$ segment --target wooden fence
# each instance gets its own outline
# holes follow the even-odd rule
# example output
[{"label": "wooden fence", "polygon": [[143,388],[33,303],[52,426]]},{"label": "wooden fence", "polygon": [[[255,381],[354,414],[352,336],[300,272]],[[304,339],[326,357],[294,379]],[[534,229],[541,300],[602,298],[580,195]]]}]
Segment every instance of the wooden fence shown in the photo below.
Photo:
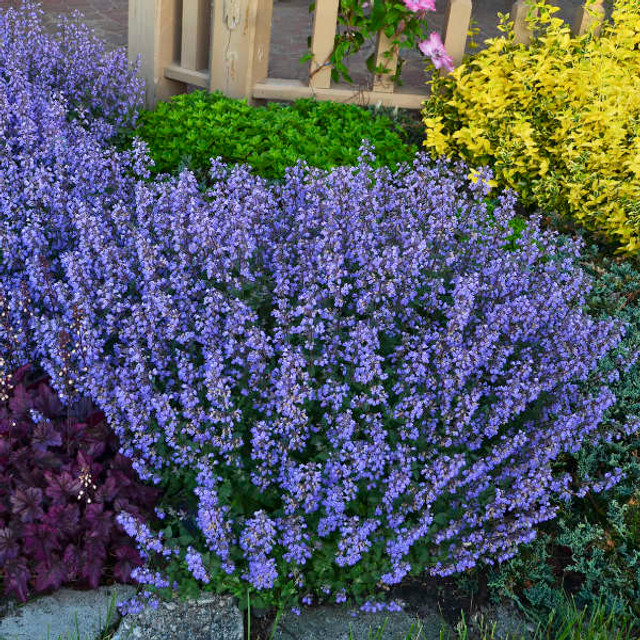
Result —
[{"label": "wooden fence", "polygon": [[[387,73],[372,77],[371,89],[365,91],[342,85],[332,85],[330,67],[324,63],[331,54],[337,27],[339,0],[316,0],[311,43],[313,58],[309,70],[309,80],[305,83],[297,80],[268,77],[269,53],[273,0],[129,0],[129,56],[132,61],[140,55],[141,69],[147,88],[146,101],[148,107],[175,94],[185,92],[188,84],[212,91],[219,90],[228,96],[237,98],[287,100],[313,96],[317,99],[419,109],[427,93],[406,93],[398,90]],[[462,62],[472,11],[472,0],[449,0],[442,37],[446,50],[457,66]],[[604,16],[603,0],[586,0],[591,8],[578,10],[572,29],[574,33],[582,33]],[[509,15],[515,23],[515,33],[517,41],[526,42],[532,37],[525,20],[529,7],[525,0],[516,0]],[[382,32],[377,39],[376,63],[392,71],[397,63],[397,50],[392,50],[390,41]]]}]

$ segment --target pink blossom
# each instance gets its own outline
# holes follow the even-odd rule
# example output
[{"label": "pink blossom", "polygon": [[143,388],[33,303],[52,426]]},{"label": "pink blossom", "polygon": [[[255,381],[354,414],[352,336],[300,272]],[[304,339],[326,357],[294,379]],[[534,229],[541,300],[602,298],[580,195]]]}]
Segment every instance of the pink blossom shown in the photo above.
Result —
[{"label": "pink blossom", "polygon": [[403,0],[405,4],[409,10],[414,12],[425,11],[436,11],[435,0]]},{"label": "pink blossom", "polygon": [[452,58],[447,53],[442,42],[440,35],[437,33],[432,33],[428,39],[418,44],[420,50],[425,56],[430,58],[432,62],[437,69],[444,68],[447,72],[451,72],[454,67]]}]

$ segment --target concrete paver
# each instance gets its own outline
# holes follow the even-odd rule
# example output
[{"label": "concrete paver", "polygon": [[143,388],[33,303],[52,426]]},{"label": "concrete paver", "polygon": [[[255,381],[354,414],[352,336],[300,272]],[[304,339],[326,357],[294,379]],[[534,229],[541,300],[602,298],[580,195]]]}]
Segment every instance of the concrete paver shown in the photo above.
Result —
[{"label": "concrete paver", "polygon": [[120,618],[116,606],[118,601],[128,599],[135,594],[136,588],[129,585],[112,585],[89,591],[80,591],[69,589],[62,589],[50,595],[38,597],[21,606],[11,615],[0,620],[0,640],[51,640],[76,638],[80,640],[87,638],[97,638],[103,629]]}]

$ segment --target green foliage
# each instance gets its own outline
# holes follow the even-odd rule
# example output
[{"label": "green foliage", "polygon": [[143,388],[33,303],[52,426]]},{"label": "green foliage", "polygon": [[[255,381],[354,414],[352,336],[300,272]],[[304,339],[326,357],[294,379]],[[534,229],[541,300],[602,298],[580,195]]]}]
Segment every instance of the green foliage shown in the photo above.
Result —
[{"label": "green foliage", "polygon": [[[637,433],[632,435],[623,435],[593,447],[586,447],[565,463],[576,477],[598,478],[620,469],[623,477],[619,484],[601,493],[590,492],[585,497],[560,506],[557,518],[540,529],[537,539],[525,548],[513,559],[492,573],[490,585],[495,593],[513,598],[524,608],[542,616],[561,609],[568,593],[574,596],[578,607],[599,608],[608,615],[631,613],[631,623],[637,634],[640,630],[640,438]],[[621,424],[640,415],[640,365],[636,363],[626,371],[625,363],[633,360],[640,351],[640,270],[631,262],[602,257],[592,248],[585,258],[585,268],[593,275],[595,284],[589,302],[591,313],[597,317],[613,316],[622,319],[628,326],[623,344],[601,363],[602,369],[613,377],[611,386],[618,400],[609,413],[607,428],[618,431]]]},{"label": "green foliage", "polygon": [[374,105],[366,108],[373,116],[386,116],[391,122],[393,127],[400,128],[406,137],[405,143],[413,146],[417,149],[422,148],[424,140],[424,128],[420,112],[412,109],[401,109],[397,107],[386,107],[379,105]]},{"label": "green foliage", "polygon": [[[332,66],[331,73],[333,81],[337,82],[342,78],[348,82],[352,82],[345,60],[360,50],[367,40],[374,41],[380,31],[391,39],[391,43],[395,49],[415,49],[418,43],[427,37],[427,24],[423,12],[412,11],[400,0],[339,0],[337,21],[342,28],[336,31],[333,49],[328,59],[315,61],[320,65],[330,62]],[[381,65],[376,65],[376,49],[366,60],[367,69],[373,74],[390,74],[386,60]],[[399,80],[404,60],[398,57],[398,65],[390,78],[400,84]],[[301,63],[314,58],[310,51],[301,58]],[[309,11],[314,11],[316,2],[310,2]],[[307,46],[311,47],[311,38],[309,37]]]},{"label": "green foliage", "polygon": [[265,107],[253,107],[242,101],[227,98],[218,93],[196,92],[177,96],[166,102],[159,103],[154,111],[142,112],[136,132],[149,146],[156,173],[172,173],[184,167],[190,168],[201,179],[206,179],[211,158],[220,156],[228,163],[248,163],[259,176],[278,179],[283,177],[285,168],[295,165],[298,160],[304,160],[313,166],[327,170],[333,166],[356,164],[362,140],[367,138],[374,147],[377,158],[376,166],[386,165],[393,166],[411,159],[417,148],[405,142],[406,136],[401,128],[382,115],[375,115],[356,106],[303,99],[287,105],[272,102]]},{"label": "green foliage", "polygon": [[507,35],[490,41],[488,47],[448,76],[433,78],[431,96],[425,105],[426,149],[434,155],[459,156],[473,166],[490,165],[500,183],[516,190],[525,205],[558,212],[630,254],[640,251],[640,95],[637,88],[640,77],[640,0],[616,0],[611,22],[605,24],[599,38],[590,33],[573,38],[569,26],[552,15],[557,9],[542,0],[533,3],[540,14],[530,25],[538,37],[528,46],[516,44],[507,24],[502,24]]}]

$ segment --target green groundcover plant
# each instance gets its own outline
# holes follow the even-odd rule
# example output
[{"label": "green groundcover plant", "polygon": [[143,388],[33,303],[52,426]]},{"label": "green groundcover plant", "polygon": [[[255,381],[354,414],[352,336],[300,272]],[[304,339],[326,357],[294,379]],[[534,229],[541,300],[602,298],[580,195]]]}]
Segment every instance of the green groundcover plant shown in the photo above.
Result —
[{"label": "green groundcover plant", "polygon": [[266,178],[282,178],[285,169],[301,159],[318,168],[328,169],[335,166],[356,164],[362,139],[370,140],[377,156],[377,166],[392,165],[411,160],[416,150],[415,146],[406,142],[406,135],[385,116],[373,114],[356,106],[303,99],[287,105],[272,102],[265,107],[252,107],[244,101],[227,98],[220,94],[198,91],[173,97],[170,101],[159,103],[154,111],[143,111],[136,132],[149,146],[149,153],[155,164],[155,173],[173,173],[186,166],[200,178],[207,178],[211,158],[220,157],[227,163],[248,163],[256,174]]}]

